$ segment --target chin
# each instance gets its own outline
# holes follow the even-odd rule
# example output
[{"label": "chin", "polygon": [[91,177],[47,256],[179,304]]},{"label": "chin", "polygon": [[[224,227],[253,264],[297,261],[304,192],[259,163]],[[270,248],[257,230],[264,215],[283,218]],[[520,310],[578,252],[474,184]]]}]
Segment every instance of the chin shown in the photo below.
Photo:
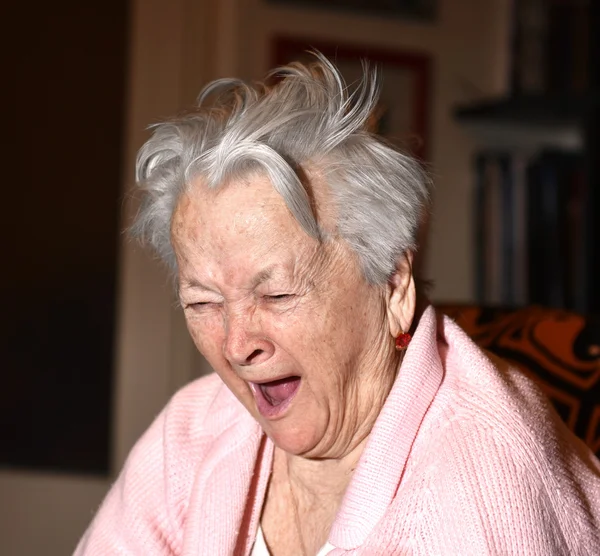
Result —
[{"label": "chin", "polygon": [[263,427],[266,433],[273,442],[275,446],[289,454],[301,456],[309,456],[314,457],[313,453],[319,444],[318,440],[319,436],[316,430],[308,430],[308,428],[299,429],[297,428],[287,427],[281,422],[276,424],[270,423]]}]

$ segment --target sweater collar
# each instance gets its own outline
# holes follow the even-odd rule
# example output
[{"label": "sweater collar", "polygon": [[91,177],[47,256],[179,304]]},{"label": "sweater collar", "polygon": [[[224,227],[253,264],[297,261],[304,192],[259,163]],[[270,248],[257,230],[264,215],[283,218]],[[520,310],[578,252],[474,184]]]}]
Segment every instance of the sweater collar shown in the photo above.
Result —
[{"label": "sweater collar", "polygon": [[434,308],[429,306],[423,314],[413,338],[408,348],[391,391],[374,426],[345,495],[331,530],[329,540],[334,546],[347,550],[352,550],[363,544],[368,536],[386,512],[399,487],[413,443],[417,435],[422,421],[441,383],[443,376],[443,367],[438,350],[437,337],[437,320]]}]

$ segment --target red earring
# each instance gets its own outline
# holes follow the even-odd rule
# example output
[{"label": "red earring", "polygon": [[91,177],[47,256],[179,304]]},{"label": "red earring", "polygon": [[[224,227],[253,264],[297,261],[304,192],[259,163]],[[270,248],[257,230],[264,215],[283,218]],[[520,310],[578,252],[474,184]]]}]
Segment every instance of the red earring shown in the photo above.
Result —
[{"label": "red earring", "polygon": [[395,344],[396,350],[401,351],[406,350],[410,342],[412,337],[409,333],[401,332],[395,339]]}]

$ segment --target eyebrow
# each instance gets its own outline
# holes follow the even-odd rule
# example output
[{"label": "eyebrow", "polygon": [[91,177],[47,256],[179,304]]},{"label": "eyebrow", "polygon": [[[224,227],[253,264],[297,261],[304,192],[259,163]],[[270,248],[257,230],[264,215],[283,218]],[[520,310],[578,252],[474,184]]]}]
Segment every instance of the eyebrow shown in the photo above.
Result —
[{"label": "eyebrow", "polygon": [[274,265],[273,265],[257,273],[254,277],[251,282],[251,289],[255,289],[259,285],[270,279],[273,275]]},{"label": "eyebrow", "polygon": [[[258,272],[252,279],[250,283],[250,289],[255,289],[256,287],[272,278],[275,270],[275,265],[272,265]],[[192,289],[196,288],[208,291],[212,291],[212,289],[206,286],[193,277],[183,277],[181,281],[181,289]]]},{"label": "eyebrow", "polygon": [[191,278],[185,277],[181,279],[180,288],[182,289],[187,288],[191,289],[192,288],[197,288],[205,290],[211,290],[203,284],[198,281],[194,278]]}]

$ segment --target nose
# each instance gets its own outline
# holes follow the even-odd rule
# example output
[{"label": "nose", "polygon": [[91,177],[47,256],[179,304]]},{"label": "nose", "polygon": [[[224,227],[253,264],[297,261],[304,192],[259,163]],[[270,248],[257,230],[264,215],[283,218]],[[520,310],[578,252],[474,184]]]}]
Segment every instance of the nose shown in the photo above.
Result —
[{"label": "nose", "polygon": [[274,346],[261,332],[260,327],[255,326],[251,318],[252,317],[239,315],[238,316],[229,318],[226,327],[226,334],[223,347],[223,353],[226,359],[234,366],[245,367],[258,365],[267,361],[274,355]]}]

